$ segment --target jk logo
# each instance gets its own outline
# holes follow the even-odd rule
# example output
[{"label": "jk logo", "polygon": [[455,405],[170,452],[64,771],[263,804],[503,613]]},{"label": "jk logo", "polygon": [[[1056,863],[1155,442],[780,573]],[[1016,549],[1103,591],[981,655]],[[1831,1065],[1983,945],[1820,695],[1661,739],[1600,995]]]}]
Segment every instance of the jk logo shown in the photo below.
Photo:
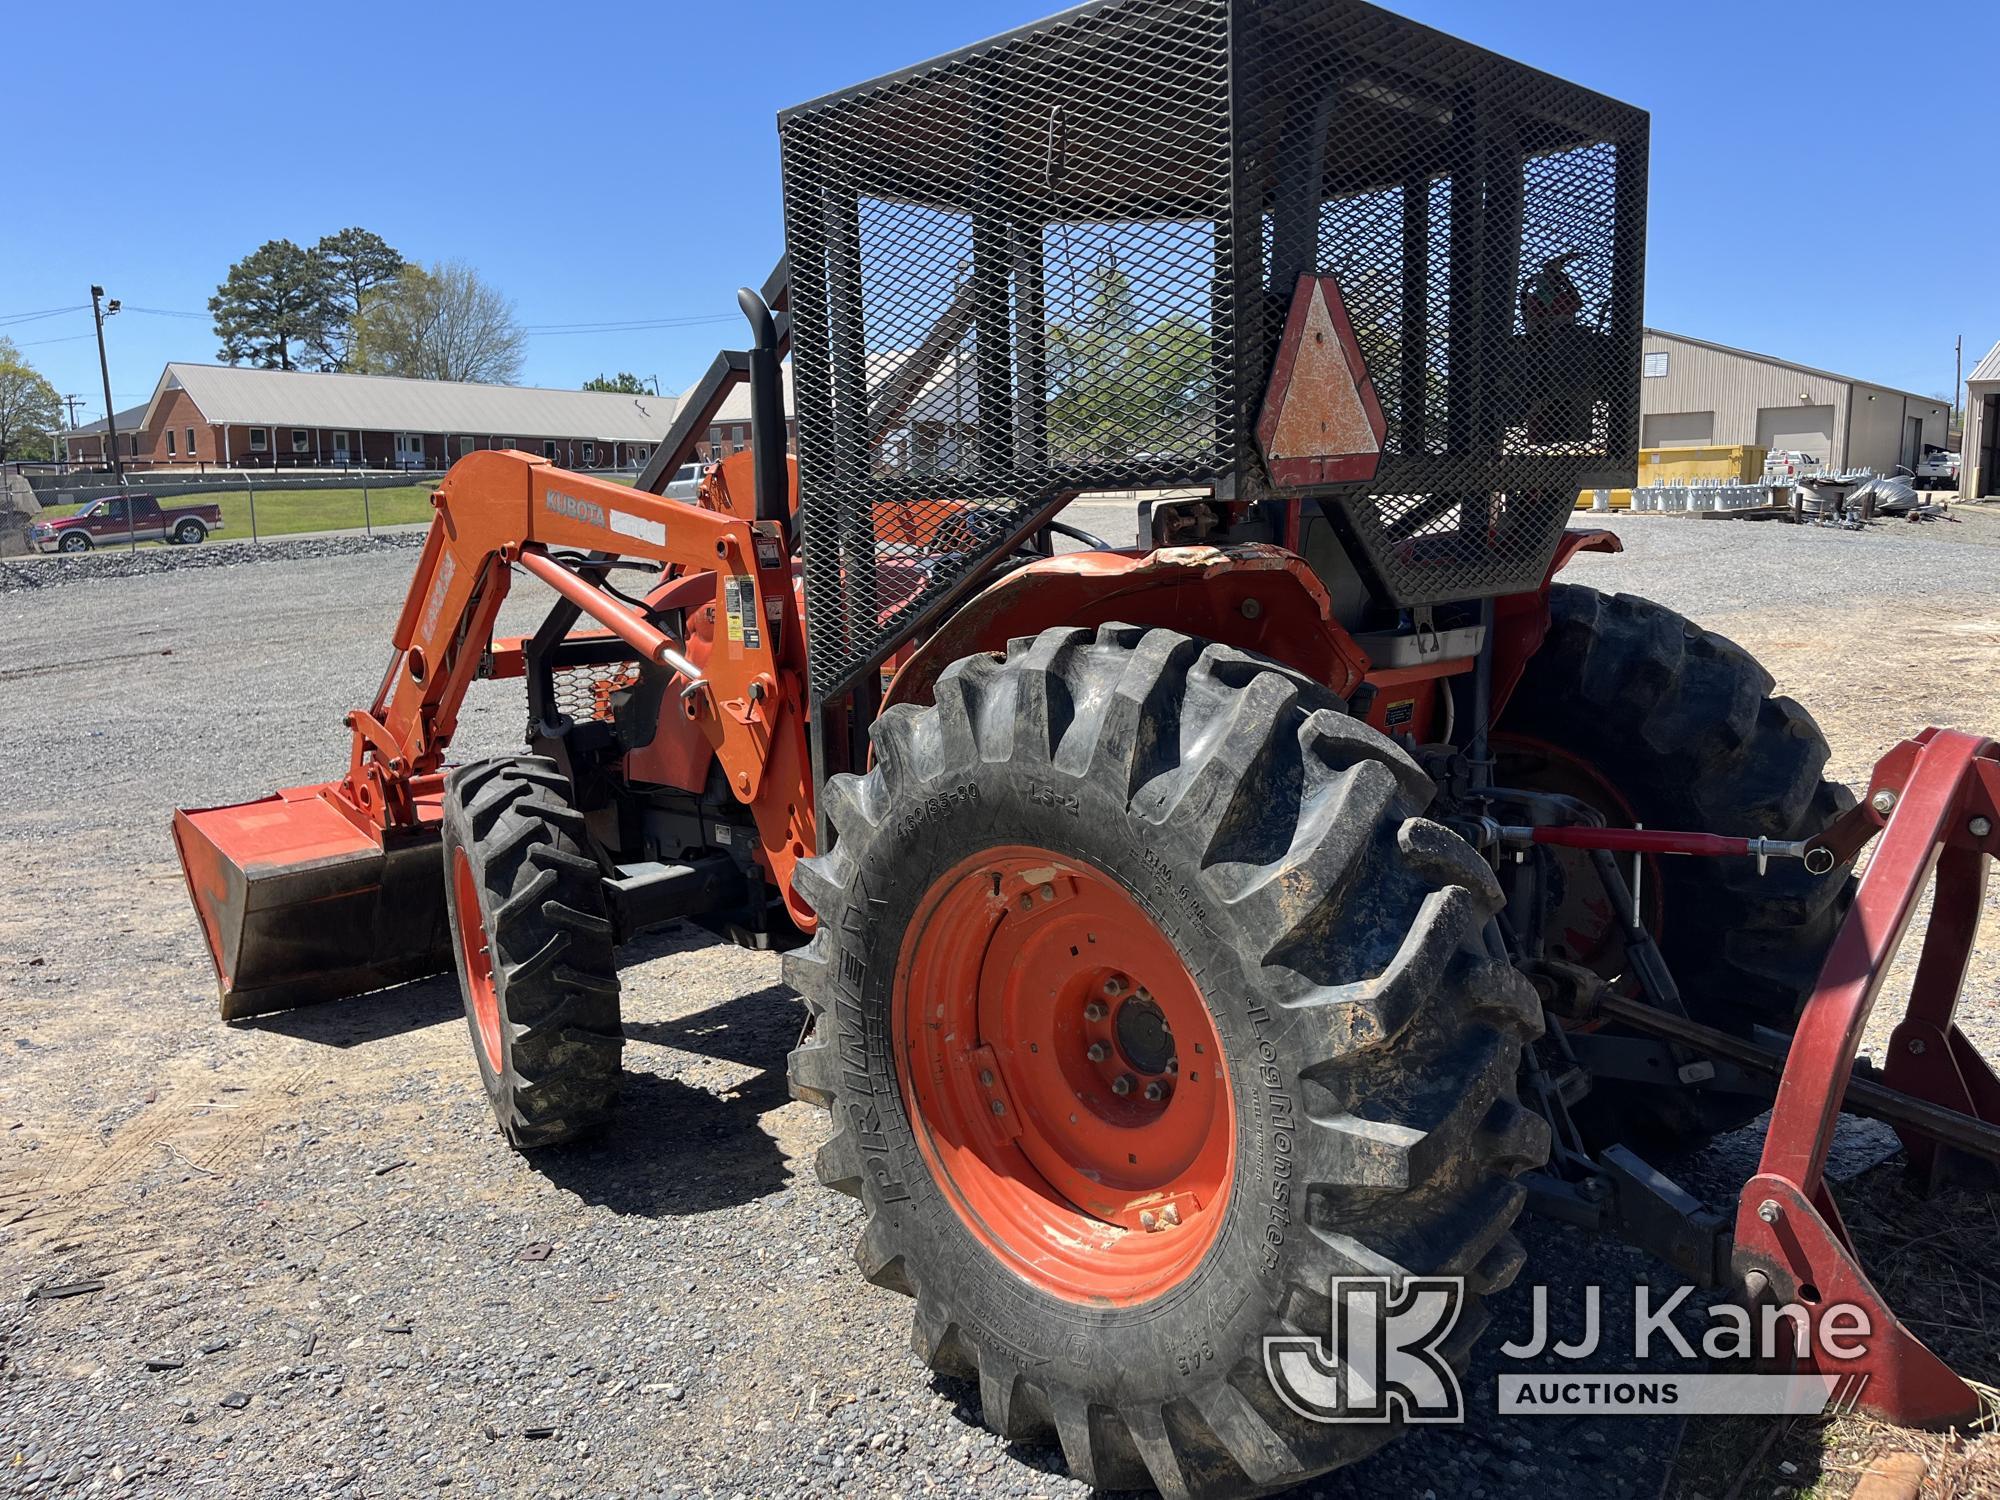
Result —
[{"label": "jk logo", "polygon": [[1330,1327],[1325,1338],[1308,1335],[1269,1336],[1264,1341],[1265,1369],[1275,1391],[1293,1411],[1316,1422],[1382,1423],[1399,1417],[1412,1425],[1462,1422],[1463,1402],[1457,1376],[1438,1351],[1453,1329],[1463,1304],[1464,1278],[1411,1276],[1393,1285],[1387,1277],[1332,1278]]}]

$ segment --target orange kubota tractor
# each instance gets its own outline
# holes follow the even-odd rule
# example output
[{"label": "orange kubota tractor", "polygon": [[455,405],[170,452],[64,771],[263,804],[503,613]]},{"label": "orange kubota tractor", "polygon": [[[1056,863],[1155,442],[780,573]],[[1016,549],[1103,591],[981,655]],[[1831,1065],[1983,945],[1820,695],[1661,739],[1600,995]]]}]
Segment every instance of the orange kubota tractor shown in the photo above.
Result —
[{"label": "orange kubota tractor", "polygon": [[[820,1177],[864,1202],[863,1274],[914,1297],[917,1353],[978,1382],[987,1422],[1007,1437],[1055,1436],[1079,1477],[1179,1494],[1273,1489],[1372,1451],[1403,1421],[1339,1375],[1337,1343],[1301,1366],[1260,1359],[1266,1339],[1330,1338],[1335,1278],[1456,1277],[1464,1304],[1442,1356],[1459,1363],[1523,1257],[1508,1229],[1525,1201],[1646,1243],[1691,1278],[1818,1314],[1836,1295],[1878,1314],[1865,1354],[1846,1366],[1815,1344],[1806,1364],[1898,1421],[1955,1421],[1977,1403],[1873,1294],[1821,1175],[1841,1102],[1893,1120],[1926,1172],[2000,1143],[2000,1084],[1951,1023],[2000,791],[1992,742],[1928,730],[1884,759],[1862,805],[1821,777],[1828,750],[1815,724],[1742,649],[1653,603],[1553,581],[1573,553],[1618,541],[1565,526],[1580,488],[1632,482],[1637,440],[1648,121],[1641,112],[1350,0],[1107,0],[782,115],[787,258],[746,307],[755,348],[720,356],[634,490],[504,451],[470,455],[446,477],[375,700],[354,712],[346,775],[240,806],[177,813],[174,832],[231,1018],[458,969],[479,1070],[513,1144],[558,1143],[614,1113],[621,1045],[617,944],[647,924],[690,917],[739,942],[781,948],[811,1024],[790,1065],[795,1093],[833,1111]],[[1647,1140],[1692,1141],[1770,1108],[1764,1163],[1732,1216],[1705,1210],[1632,1153]],[[1882,1077],[1854,1077],[1858,1032],[1930,872],[1938,892],[1914,999]],[[476,678],[521,678],[530,706],[526,753],[446,770],[458,705]],[[706,469],[697,504],[660,498],[735,386],[748,382],[753,444]],[[1082,494],[1143,495],[1138,546],[1110,547],[1058,519]],[[495,614],[519,574],[556,597],[535,636],[493,640]],[[790,354],[797,460],[788,455],[781,361]],[[1853,857],[1887,827],[1857,894]]]}]

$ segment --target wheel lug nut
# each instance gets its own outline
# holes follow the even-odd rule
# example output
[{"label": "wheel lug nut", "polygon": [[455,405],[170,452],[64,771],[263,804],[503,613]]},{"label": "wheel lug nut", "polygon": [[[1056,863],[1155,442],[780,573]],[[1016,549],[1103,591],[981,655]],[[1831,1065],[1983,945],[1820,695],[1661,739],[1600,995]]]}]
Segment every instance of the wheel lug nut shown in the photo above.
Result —
[{"label": "wheel lug nut", "polygon": [[1112,1085],[1113,1092],[1120,1096],[1126,1096],[1131,1092],[1135,1081],[1129,1074],[1122,1074],[1113,1080]]},{"label": "wheel lug nut", "polygon": [[1166,1093],[1166,1087],[1160,1082],[1156,1080],[1147,1084],[1144,1091],[1144,1098],[1151,1102],[1157,1102],[1164,1098]]},{"label": "wheel lug nut", "polygon": [[1165,1066],[1165,1072],[1170,1076],[1177,1076],[1179,1069],[1178,1059],[1174,1056],[1170,1056],[1167,1060]]},{"label": "wheel lug nut", "polygon": [[1099,1022],[1105,1019],[1108,1013],[1107,1007],[1100,1001],[1092,1000],[1084,1006],[1084,1016],[1087,1021]]},{"label": "wheel lug nut", "polygon": [[1123,993],[1126,987],[1126,983],[1122,977],[1114,975],[1105,980],[1102,987],[1105,995],[1115,997]]},{"label": "wheel lug nut", "polygon": [[1104,1042],[1093,1042],[1087,1051],[1087,1058],[1094,1063],[1100,1063],[1106,1060],[1110,1051]]}]

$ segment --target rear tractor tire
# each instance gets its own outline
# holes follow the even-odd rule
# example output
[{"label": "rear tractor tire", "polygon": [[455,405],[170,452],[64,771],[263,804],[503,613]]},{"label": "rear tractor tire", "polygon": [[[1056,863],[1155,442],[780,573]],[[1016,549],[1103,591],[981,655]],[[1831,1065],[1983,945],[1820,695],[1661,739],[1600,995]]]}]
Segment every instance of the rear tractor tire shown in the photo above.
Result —
[{"label": "rear tractor tire", "polygon": [[[1773,679],[1742,647],[1649,600],[1560,584],[1551,590],[1551,626],[1495,729],[1496,778],[1500,784],[1566,792],[1596,804],[1611,823],[1799,840],[1819,831],[1854,803],[1846,787],[1823,779],[1828,743],[1808,711],[1789,698],[1772,695]],[[1800,861],[1775,859],[1761,875],[1754,860],[1682,857],[1646,861],[1641,906],[1692,1019],[1748,1036],[1754,1024],[1789,1033],[1853,895],[1852,861],[1820,876],[1808,873]],[[1577,1111],[1578,1124],[1593,1141],[1687,1146],[1747,1122],[1766,1107],[1760,1096],[1619,1079],[1599,1085]],[[1623,949],[1568,951],[1591,926],[1573,903],[1552,925],[1556,956],[1615,978]],[[1595,878],[1570,859],[1558,868],[1577,872],[1576,892],[1604,912]]]},{"label": "rear tractor tire", "polygon": [[1152,1485],[1168,1496],[1264,1494],[1367,1455],[1403,1423],[1312,1421],[1277,1394],[1262,1361],[1267,1336],[1329,1335],[1331,1276],[1463,1276],[1464,1305],[1440,1352],[1460,1367],[1486,1321],[1482,1297],[1511,1283],[1523,1257],[1509,1230],[1524,1198],[1516,1174],[1546,1159],[1548,1127],[1515,1098],[1521,1047],[1542,1029],[1533,989],[1497,953],[1498,883],[1468,845],[1422,815],[1433,788],[1409,758],[1316,686],[1259,658],[1160,629],[1053,629],[946,670],[930,707],[894,706],[873,726],[874,769],[829,782],[830,852],[801,866],[798,886],[819,917],[815,937],[785,962],[813,1020],[789,1067],[794,1094],[832,1109],[833,1133],[816,1160],[822,1182],[861,1199],[867,1215],[856,1258],[869,1281],[914,1297],[914,1351],[935,1370],[977,1380],[986,1424],[1008,1440],[1058,1442],[1075,1477],[1106,1489]]},{"label": "rear tractor tire", "polygon": [[571,806],[569,784],[551,759],[522,756],[487,760],[452,772],[447,780],[442,831],[447,900],[456,966],[477,1062],[501,1129],[515,1148],[528,1149],[570,1140],[602,1122],[614,1104],[619,1085],[622,1036],[613,932],[599,869],[587,850],[584,817]]}]

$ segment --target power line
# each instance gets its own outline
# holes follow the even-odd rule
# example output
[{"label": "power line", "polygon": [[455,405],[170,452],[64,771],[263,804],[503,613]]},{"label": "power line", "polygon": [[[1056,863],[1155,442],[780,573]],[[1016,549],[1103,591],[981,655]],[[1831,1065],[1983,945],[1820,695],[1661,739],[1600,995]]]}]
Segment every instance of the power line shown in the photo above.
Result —
[{"label": "power line", "polygon": [[29,312],[0,315],[0,326],[9,326],[88,310],[88,303],[73,306]]},{"label": "power line", "polygon": [[77,335],[57,338],[22,342],[18,347],[27,348],[60,343],[78,341],[92,338],[93,334],[81,334]]},{"label": "power line", "polygon": [[540,325],[524,325],[523,331],[531,335],[582,334],[655,330],[706,325],[736,321],[737,314],[715,314],[620,320],[592,323],[567,323]]},{"label": "power line", "polygon": [[[522,332],[535,336],[649,331],[721,324],[735,321],[737,314],[712,314],[708,315],[674,315],[585,322],[572,322],[524,325]],[[203,322],[210,321],[213,315],[207,312],[128,305],[121,310],[131,313]],[[75,306],[0,316],[0,326],[88,310],[87,303]]]}]

